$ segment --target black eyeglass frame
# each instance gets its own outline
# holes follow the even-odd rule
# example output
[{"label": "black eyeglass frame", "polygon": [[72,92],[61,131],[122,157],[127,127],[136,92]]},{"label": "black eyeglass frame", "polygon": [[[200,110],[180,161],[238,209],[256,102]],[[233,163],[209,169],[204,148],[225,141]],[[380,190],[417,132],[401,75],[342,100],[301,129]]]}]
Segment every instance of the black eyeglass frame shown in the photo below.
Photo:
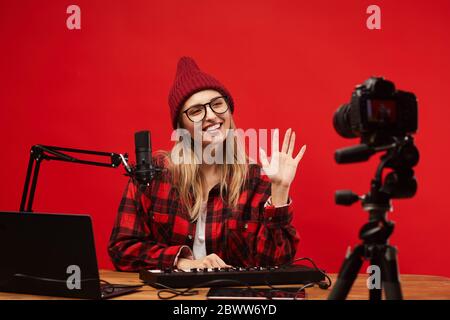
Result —
[{"label": "black eyeglass frame", "polygon": [[[190,107],[184,111],[183,112],[191,122],[195,122],[194,123],[203,121],[206,116],[207,112],[207,109],[205,109],[209,106],[212,111],[216,114],[222,114],[228,111],[230,107],[229,105],[228,98],[227,96],[219,96],[214,98],[209,102],[204,104],[200,104],[194,105]],[[200,107],[200,106],[204,108],[204,115],[202,119],[197,121],[193,121],[189,116],[187,113],[190,109]],[[227,108],[225,111],[221,112],[216,112],[212,107],[212,103],[218,99],[221,99],[219,98],[223,98],[227,106]]]}]

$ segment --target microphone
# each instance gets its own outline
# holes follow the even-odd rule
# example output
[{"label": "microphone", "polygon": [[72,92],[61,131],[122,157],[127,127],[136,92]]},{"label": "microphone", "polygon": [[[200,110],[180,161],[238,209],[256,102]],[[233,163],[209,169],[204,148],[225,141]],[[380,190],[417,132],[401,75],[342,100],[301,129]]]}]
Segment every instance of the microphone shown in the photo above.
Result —
[{"label": "microphone", "polygon": [[135,133],[135,146],[136,160],[136,164],[133,175],[140,185],[144,185],[148,186],[150,182],[159,170],[153,166],[151,156],[152,152],[151,145],[151,137],[149,131],[140,131]]}]

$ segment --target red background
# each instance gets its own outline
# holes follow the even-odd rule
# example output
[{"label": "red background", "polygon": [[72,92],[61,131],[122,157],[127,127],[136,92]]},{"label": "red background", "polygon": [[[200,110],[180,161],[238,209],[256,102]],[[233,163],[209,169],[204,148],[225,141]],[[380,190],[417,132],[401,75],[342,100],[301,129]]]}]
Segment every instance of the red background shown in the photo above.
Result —
[{"label": "red background", "polygon": [[[349,187],[359,193],[366,192],[378,161],[376,156],[370,162],[351,165],[337,165],[333,158],[335,149],[359,142],[340,138],[332,127],[332,118],[337,106],[348,101],[354,86],[372,75],[381,75],[395,82],[398,88],[416,93],[419,100],[419,131],[415,139],[422,155],[416,171],[420,189],[413,199],[393,201],[395,210],[390,216],[397,224],[391,242],[399,247],[400,272],[407,273],[450,275],[448,226],[450,221],[447,199],[449,171],[445,163],[449,156],[448,141],[450,136],[448,95],[450,86],[449,1],[274,1],[73,1],[2,1],[0,5],[1,73],[0,81],[1,165],[0,210],[19,210],[30,145],[42,144],[123,153],[127,151],[134,160],[134,131],[146,129],[151,130],[154,150],[172,147],[167,96],[179,57],[185,55],[194,57],[202,69],[214,75],[230,89],[236,102],[235,119],[240,128],[293,128],[297,134],[297,150],[304,142],[308,147],[291,190],[296,212],[294,222],[303,237],[297,256],[310,256],[328,271],[338,271],[347,246],[359,243],[357,236],[360,226],[367,221],[367,214],[356,204],[351,209],[334,205],[334,190]],[[126,180],[121,170],[46,162],[42,165],[34,207],[35,211],[92,214],[100,268],[112,267],[106,252],[107,243]],[[372,4],[380,5],[382,12],[382,30],[367,30],[366,25],[366,7]],[[66,25],[66,7],[75,3],[81,7],[81,30],[67,30]]]}]

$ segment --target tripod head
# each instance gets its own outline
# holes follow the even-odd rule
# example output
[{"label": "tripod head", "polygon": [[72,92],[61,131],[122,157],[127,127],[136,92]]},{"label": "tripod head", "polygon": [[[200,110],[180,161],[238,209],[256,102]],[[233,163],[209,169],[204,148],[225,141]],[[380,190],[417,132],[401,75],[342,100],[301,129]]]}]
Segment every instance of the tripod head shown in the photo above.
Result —
[{"label": "tripod head", "polygon": [[[417,182],[414,176],[414,172],[413,167],[416,166],[419,160],[419,153],[412,136],[407,136],[402,139],[396,138],[392,144],[374,148],[367,145],[360,145],[343,149],[337,150],[335,154],[336,160],[339,162],[342,158],[349,159],[351,155],[357,153],[357,159],[361,158],[358,154],[374,154],[378,152],[385,152],[381,157],[375,176],[371,182],[371,187],[369,192],[363,195],[359,196],[350,190],[338,190],[335,194],[335,202],[339,205],[349,206],[358,201],[361,201],[363,209],[369,213],[369,222],[363,226],[360,232],[360,238],[369,243],[385,243],[393,231],[394,224],[386,219],[387,211],[392,211],[392,206],[391,199],[410,198],[414,196],[417,190]],[[386,169],[392,169],[388,174],[383,177],[383,171]]]}]

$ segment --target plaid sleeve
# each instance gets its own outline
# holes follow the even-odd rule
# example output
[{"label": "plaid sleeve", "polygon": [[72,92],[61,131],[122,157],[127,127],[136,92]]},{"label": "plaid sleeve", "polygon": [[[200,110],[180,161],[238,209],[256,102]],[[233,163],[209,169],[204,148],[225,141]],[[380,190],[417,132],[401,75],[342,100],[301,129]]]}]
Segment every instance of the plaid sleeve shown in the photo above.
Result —
[{"label": "plaid sleeve", "polygon": [[141,269],[161,269],[173,266],[176,258],[185,246],[181,245],[173,246],[169,246],[165,244],[156,243],[150,231],[146,218],[148,215],[143,208],[148,208],[150,199],[143,195],[137,195],[138,192],[136,184],[130,179],[124,192],[119,208],[108,246],[108,252],[115,267],[120,271],[130,271],[135,272]]},{"label": "plaid sleeve", "polygon": [[[286,206],[276,207],[272,204],[268,205],[265,201],[260,204],[262,222],[258,232],[256,244],[256,265],[280,265],[291,261],[295,256],[299,241],[299,236],[297,231],[292,224],[293,213],[292,200]],[[259,194],[265,195],[260,199],[265,199],[271,195],[271,183],[267,176],[261,175],[256,191]]]}]

